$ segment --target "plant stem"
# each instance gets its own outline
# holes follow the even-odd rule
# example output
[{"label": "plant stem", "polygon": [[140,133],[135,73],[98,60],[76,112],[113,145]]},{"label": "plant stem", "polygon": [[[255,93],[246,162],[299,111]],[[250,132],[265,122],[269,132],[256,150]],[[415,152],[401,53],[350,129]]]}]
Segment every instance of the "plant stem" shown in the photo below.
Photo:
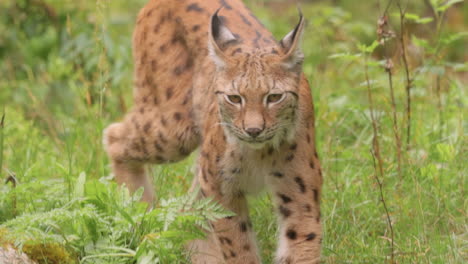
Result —
[{"label": "plant stem", "polygon": [[402,8],[400,2],[398,2],[398,6],[400,15],[400,43],[402,50],[402,56],[405,72],[406,86],[405,84],[406,96],[406,116],[407,120],[406,127],[406,148],[408,151],[410,147],[411,129],[411,94],[412,80],[410,76],[408,63],[407,58],[405,40],[404,42],[405,26],[405,12]]},{"label": "plant stem", "polygon": [[396,150],[397,154],[397,168],[398,174],[400,181],[402,180],[401,163],[401,157],[402,153],[401,148],[401,140],[398,127],[398,123],[396,110],[396,106],[394,92],[393,86],[392,73],[391,68],[389,68],[388,70],[387,68],[388,77],[390,92],[392,110],[393,118],[393,129],[394,133]]},{"label": "plant stem", "polygon": [[[365,62],[365,74],[367,89],[369,103],[370,113],[372,124],[373,129],[372,150],[371,152],[374,159],[374,167],[376,171],[374,175],[380,191],[380,201],[382,202],[386,215],[387,223],[390,230],[391,240],[391,246],[390,250],[391,258],[391,263],[393,264],[395,263],[394,256],[394,233],[389,212],[384,197],[383,188],[383,184],[380,180],[379,175],[383,178],[384,174],[383,169],[383,161],[380,154],[380,150],[378,134],[377,122],[374,113],[373,101],[368,72],[367,57],[366,53]],[[378,162],[378,174],[375,164],[375,158]]]}]

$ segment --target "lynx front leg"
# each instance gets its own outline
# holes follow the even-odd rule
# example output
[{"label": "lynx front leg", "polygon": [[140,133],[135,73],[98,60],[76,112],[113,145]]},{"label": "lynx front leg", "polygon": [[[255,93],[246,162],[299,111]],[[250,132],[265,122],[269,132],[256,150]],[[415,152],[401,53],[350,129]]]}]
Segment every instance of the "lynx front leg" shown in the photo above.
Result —
[{"label": "lynx front leg", "polygon": [[276,264],[306,264],[319,263],[320,259],[321,234],[320,211],[321,173],[316,155],[313,151],[307,150],[307,145],[300,146],[296,144],[292,144],[279,154],[276,168],[271,174],[271,182],[274,199],[279,213],[280,222],[279,241],[276,260]]},{"label": "lynx front leg", "polygon": [[222,170],[218,170],[213,160],[212,166],[208,166],[211,155],[202,151],[202,155],[200,165],[200,171],[198,174],[198,180],[201,187],[202,194],[206,197],[212,197],[227,209],[235,213],[236,215],[215,221],[211,223],[212,228],[211,243],[217,246],[221,258],[220,262],[209,262],[212,263],[243,264],[257,264],[261,263],[255,239],[255,235],[249,218],[247,200],[242,192],[233,188],[225,188],[221,187],[225,182]]},{"label": "lynx front leg", "polygon": [[128,142],[127,136],[130,129],[125,122],[111,124],[104,132],[104,144],[111,160],[112,167],[116,180],[120,184],[125,184],[132,193],[139,188],[143,186],[144,190],[142,200],[151,206],[154,199],[154,191],[150,180],[146,173],[144,162],[148,159],[146,154],[138,150],[145,147],[138,145],[138,148],[130,148]]}]

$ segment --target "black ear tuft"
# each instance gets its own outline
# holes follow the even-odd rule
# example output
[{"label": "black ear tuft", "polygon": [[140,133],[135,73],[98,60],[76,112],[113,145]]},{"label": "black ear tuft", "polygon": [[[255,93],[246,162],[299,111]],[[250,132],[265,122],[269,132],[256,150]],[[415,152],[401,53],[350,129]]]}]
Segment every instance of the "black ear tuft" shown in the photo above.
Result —
[{"label": "black ear tuft", "polygon": [[220,28],[222,24],[221,21],[218,16],[218,12],[223,8],[221,7],[216,10],[216,12],[212,15],[211,24],[211,33],[214,39],[218,39],[220,34]]},{"label": "black ear tuft", "polygon": [[303,58],[304,56],[301,49],[301,40],[305,24],[305,20],[300,9],[298,7],[299,15],[299,21],[295,28],[286,35],[280,42],[281,47],[282,47],[285,54],[282,60],[284,65],[289,69],[296,68],[297,66],[302,64]]},{"label": "black ear tuft", "polygon": [[238,42],[233,33],[225,26],[222,19],[218,15],[218,14],[222,7],[217,9],[215,13],[211,16],[210,23],[209,41],[208,46],[209,53],[212,59],[218,67],[224,67],[228,60],[227,56],[223,52],[223,51],[227,45]]}]

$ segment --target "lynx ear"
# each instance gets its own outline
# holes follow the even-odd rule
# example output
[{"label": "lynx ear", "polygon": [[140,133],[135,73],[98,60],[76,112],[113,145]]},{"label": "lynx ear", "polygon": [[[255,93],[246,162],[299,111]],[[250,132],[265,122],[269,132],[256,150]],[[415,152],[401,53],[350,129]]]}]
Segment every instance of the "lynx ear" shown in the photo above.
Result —
[{"label": "lynx ear", "polygon": [[296,27],[283,38],[280,42],[282,48],[285,54],[282,60],[283,65],[287,68],[291,70],[295,69],[301,66],[303,61],[304,57],[301,47],[301,41],[304,27],[305,23],[305,20],[300,9],[299,10],[300,20]]},{"label": "lynx ear", "polygon": [[233,33],[225,26],[223,25],[222,20],[218,17],[218,13],[221,8],[219,8],[212,16],[210,20],[209,35],[208,47],[209,55],[213,61],[218,67],[223,68],[229,60],[223,51],[228,43],[236,42],[237,40]]}]

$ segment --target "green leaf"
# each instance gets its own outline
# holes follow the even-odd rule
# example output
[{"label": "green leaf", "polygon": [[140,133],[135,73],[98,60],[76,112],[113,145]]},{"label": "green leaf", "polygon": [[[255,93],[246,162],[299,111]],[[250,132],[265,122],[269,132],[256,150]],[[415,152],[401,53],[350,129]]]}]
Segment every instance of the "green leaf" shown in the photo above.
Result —
[{"label": "green leaf", "polygon": [[452,161],[455,157],[455,149],[453,146],[453,145],[441,143],[436,145],[436,148],[442,161],[448,162]]},{"label": "green leaf", "polygon": [[468,37],[468,32],[466,31],[462,32],[458,32],[453,34],[451,34],[441,39],[441,41],[444,45],[448,45],[454,42],[464,38]]},{"label": "green leaf", "polygon": [[74,190],[74,198],[80,198],[84,197],[85,190],[86,176],[85,172],[81,172],[76,182]]},{"label": "green leaf", "polygon": [[342,53],[337,53],[329,56],[328,58],[333,59],[341,59],[347,61],[355,61],[362,56],[360,55],[362,54],[358,54]]},{"label": "green leaf", "polygon": [[445,11],[453,5],[459,3],[463,2],[465,0],[450,0],[438,6],[436,9],[438,12],[443,12]]},{"label": "green leaf", "polygon": [[422,18],[420,17],[416,14],[410,13],[406,13],[405,16],[406,19],[414,22],[420,24],[425,24],[433,21],[433,18],[429,17],[424,17]]},{"label": "green leaf", "polygon": [[370,45],[360,44],[357,45],[358,48],[361,52],[366,53],[371,53],[380,45],[378,41],[376,40],[374,40]]}]

